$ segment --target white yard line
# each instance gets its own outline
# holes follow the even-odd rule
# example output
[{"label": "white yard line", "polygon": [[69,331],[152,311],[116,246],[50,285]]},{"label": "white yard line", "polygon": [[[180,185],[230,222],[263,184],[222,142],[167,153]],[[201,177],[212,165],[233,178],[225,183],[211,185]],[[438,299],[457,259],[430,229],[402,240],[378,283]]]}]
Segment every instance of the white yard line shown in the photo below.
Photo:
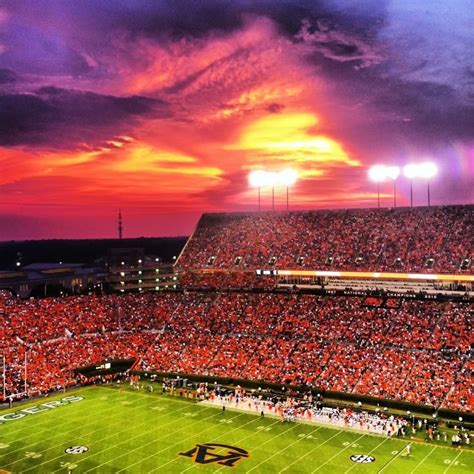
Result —
[{"label": "white yard line", "polygon": [[279,471],[279,473],[285,472],[288,469],[295,464],[299,462],[307,456],[309,455],[315,450],[324,445],[334,438],[341,434],[344,431],[338,430],[337,429],[337,433],[324,441],[324,442],[318,444],[312,448],[305,454],[291,463],[289,464]]},{"label": "white yard line", "polygon": [[463,451],[460,451],[459,453],[448,466],[443,473],[444,474],[446,474],[453,465],[455,465],[456,462],[458,458],[459,458]]},{"label": "white yard line", "polygon": [[413,469],[410,473],[411,474],[415,472],[424,462],[436,449],[437,447],[435,446]]},{"label": "white yard line", "polygon": [[315,473],[316,472],[331,461],[332,460],[338,456],[343,452],[348,449],[355,443],[367,435],[363,434],[353,442],[350,443],[350,444],[339,451],[325,462],[312,471],[311,470],[311,474]]},{"label": "white yard line", "polygon": [[[282,453],[292,446],[304,440],[304,438],[299,438],[292,443],[288,445],[283,449],[279,451],[276,452],[249,470],[248,472],[252,471],[263,464],[267,463],[269,460]],[[318,427],[314,429],[307,435],[311,435],[320,429],[322,427]],[[259,448],[263,445],[259,445],[255,448]],[[271,439],[272,441],[275,437]]]},{"label": "white yard line", "polygon": [[397,458],[400,456],[404,449],[403,447],[398,453],[394,456],[383,466],[382,467],[379,471],[377,471],[378,474],[384,471],[387,467],[389,465]]}]

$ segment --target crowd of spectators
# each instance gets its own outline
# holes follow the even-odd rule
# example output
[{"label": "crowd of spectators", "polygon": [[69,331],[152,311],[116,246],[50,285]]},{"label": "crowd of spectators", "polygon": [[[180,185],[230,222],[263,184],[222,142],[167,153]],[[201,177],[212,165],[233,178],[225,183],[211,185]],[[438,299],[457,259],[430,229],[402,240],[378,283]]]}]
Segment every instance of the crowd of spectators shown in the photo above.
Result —
[{"label": "crowd of spectators", "polygon": [[204,214],[177,264],[183,268],[301,268],[364,271],[399,271],[433,273],[457,273],[469,270],[471,260],[474,255],[474,205],[424,208],[376,209],[361,209],[326,211],[241,213],[225,214]]},{"label": "crowd of spectators", "polygon": [[0,354],[5,355],[6,369],[6,395],[25,391],[24,359],[26,354],[27,366],[26,385],[29,395],[60,389],[76,383],[74,369],[108,360],[134,358],[141,369],[257,380],[369,395],[472,412],[474,406],[473,371],[471,348],[474,342],[472,327],[474,308],[473,303],[402,300],[399,305],[378,303],[372,307],[365,298],[316,296],[289,293],[197,292],[187,291],[183,293],[151,293],[128,295],[82,296],[23,300],[0,294]]}]

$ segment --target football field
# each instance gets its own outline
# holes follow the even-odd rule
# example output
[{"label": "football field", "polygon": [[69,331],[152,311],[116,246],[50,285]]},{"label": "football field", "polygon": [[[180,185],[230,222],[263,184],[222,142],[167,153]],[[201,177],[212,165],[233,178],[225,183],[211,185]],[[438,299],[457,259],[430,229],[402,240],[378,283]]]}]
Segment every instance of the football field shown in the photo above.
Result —
[{"label": "football field", "polygon": [[474,473],[474,452],[449,447],[445,445],[413,442],[411,457],[405,456],[406,439],[393,439],[303,423],[283,423],[277,418],[267,417],[263,418],[249,413],[228,410],[224,412],[218,408],[177,398],[104,386],[95,386],[48,397],[0,411],[0,473],[66,473],[107,472],[148,473],[198,472],[309,473],[453,473]]}]

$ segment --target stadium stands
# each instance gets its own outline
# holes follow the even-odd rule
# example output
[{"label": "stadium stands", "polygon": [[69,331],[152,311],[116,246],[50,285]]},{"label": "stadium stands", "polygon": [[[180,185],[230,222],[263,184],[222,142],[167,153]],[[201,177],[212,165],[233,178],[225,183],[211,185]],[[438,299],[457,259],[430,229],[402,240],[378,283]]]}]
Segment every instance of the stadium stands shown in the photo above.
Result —
[{"label": "stadium stands", "polygon": [[370,305],[365,298],[327,297],[310,295],[242,292],[216,293],[185,292],[162,294],[87,296],[23,301],[6,295],[0,296],[0,351],[7,356],[7,394],[22,392],[24,384],[23,360],[26,349],[28,365],[27,385],[29,394],[43,393],[76,383],[74,368],[102,362],[107,359],[138,358],[142,369],[192,373],[305,385],[315,387],[469,411],[474,408],[473,373],[471,355],[473,303],[403,301],[398,306],[389,301]]},{"label": "stadium stands", "polygon": [[0,294],[0,351],[6,362],[5,395],[24,392],[25,383],[24,357],[28,366],[26,385],[29,396],[54,390],[78,383],[73,369],[113,359],[136,358],[140,369],[226,377],[305,386],[473,412],[474,402],[472,349],[474,305],[466,293],[464,302],[454,298],[441,301],[414,299],[414,292],[400,297],[327,296],[294,292],[291,284],[286,288],[276,288],[273,276],[256,276],[254,269],[298,268],[441,273],[471,273],[471,262],[474,251],[474,205],[430,208],[204,215],[178,261],[184,291],[173,293],[147,293],[20,300],[7,294]]},{"label": "stadium stands", "polygon": [[474,205],[402,209],[357,209],[337,211],[313,211],[282,213],[203,214],[192,239],[188,243],[178,262],[181,268],[301,268],[342,270],[351,271],[398,271],[432,273],[461,273],[470,271],[474,249]]}]

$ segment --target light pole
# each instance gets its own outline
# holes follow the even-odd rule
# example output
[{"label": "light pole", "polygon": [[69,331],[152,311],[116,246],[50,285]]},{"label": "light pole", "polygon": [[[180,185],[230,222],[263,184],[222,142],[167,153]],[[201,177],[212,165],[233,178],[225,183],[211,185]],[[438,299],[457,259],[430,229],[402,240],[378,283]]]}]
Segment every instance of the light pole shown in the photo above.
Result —
[{"label": "light pole", "polygon": [[438,171],[436,164],[432,162],[423,162],[418,164],[408,164],[404,166],[403,170],[404,176],[410,180],[410,197],[411,207],[413,207],[413,179],[419,178],[427,180],[427,203],[429,208],[431,204],[430,185],[430,179],[437,175]]},{"label": "light pole", "polygon": [[377,183],[377,205],[380,209],[380,183],[384,182],[388,180],[393,180],[393,193],[394,207],[396,207],[396,180],[399,176],[400,170],[398,166],[374,165],[369,170],[369,176],[370,180]]},{"label": "light pole", "polygon": [[267,173],[263,170],[256,170],[249,173],[248,178],[249,185],[254,188],[257,188],[258,196],[258,211],[261,212],[261,187],[264,187],[267,179]]},{"label": "light pole", "polygon": [[410,207],[413,208],[413,179],[417,178],[419,175],[419,165],[415,164],[406,164],[403,169],[403,176],[410,180]]},{"label": "light pole", "polygon": [[276,172],[261,170],[256,170],[249,173],[248,180],[250,186],[258,189],[258,210],[261,211],[261,188],[267,188],[271,187],[272,195],[272,211],[275,211],[275,187],[283,186],[286,187],[286,204],[287,212],[289,209],[289,189],[296,181],[298,176],[296,171],[290,168],[279,171],[281,172]]},{"label": "light pole", "polygon": [[369,177],[370,180],[377,183],[377,208],[380,209],[380,182],[381,182],[385,181],[386,175],[386,167],[383,165],[375,165],[370,168],[368,173]]},{"label": "light pole", "polygon": [[438,169],[436,164],[432,162],[426,162],[419,165],[419,169],[420,169],[419,173],[420,177],[427,180],[427,202],[429,208],[431,205],[430,181],[430,180],[438,174]]},{"label": "light pole", "polygon": [[296,171],[292,169],[283,169],[278,175],[277,180],[281,185],[286,187],[286,209],[289,213],[289,188],[295,184],[297,180],[298,176]]}]

